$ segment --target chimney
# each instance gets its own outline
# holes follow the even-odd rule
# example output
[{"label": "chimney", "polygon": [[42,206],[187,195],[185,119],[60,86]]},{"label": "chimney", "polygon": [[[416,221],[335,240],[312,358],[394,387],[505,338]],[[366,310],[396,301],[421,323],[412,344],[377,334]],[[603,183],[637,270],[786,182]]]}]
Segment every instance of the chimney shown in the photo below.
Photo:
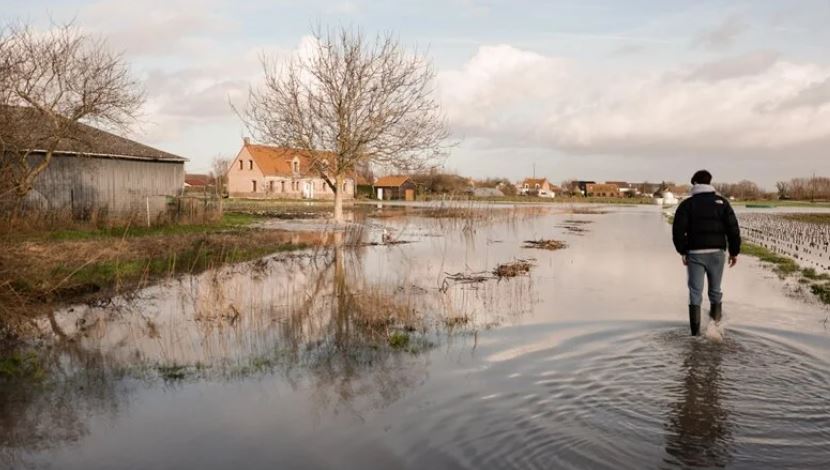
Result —
[{"label": "chimney", "polygon": [[250,138],[248,137],[243,137],[243,142],[245,146],[251,145],[250,144]]}]

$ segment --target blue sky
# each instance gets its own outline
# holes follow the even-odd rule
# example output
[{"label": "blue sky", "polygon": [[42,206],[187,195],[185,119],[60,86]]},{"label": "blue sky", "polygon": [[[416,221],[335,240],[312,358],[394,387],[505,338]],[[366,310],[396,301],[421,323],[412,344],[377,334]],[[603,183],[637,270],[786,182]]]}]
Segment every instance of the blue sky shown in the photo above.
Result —
[{"label": "blue sky", "polygon": [[85,30],[107,37],[111,47],[124,52],[136,75],[145,81],[148,99],[143,116],[132,137],[191,159],[190,171],[205,171],[216,155],[232,156],[238,151],[244,131],[227,102],[243,103],[246,88],[260,78],[259,56],[291,57],[313,24],[358,26],[368,32],[393,31],[409,46],[427,47],[439,73],[438,86],[458,144],[445,166],[470,176],[505,176],[517,180],[533,171],[556,182],[570,178],[684,181],[697,167],[708,167],[720,180],[752,179],[771,188],[777,180],[816,172],[830,175],[830,29],[830,1],[763,1],[741,2],[691,1],[500,1],[454,0],[390,1],[74,0],[68,1],[0,0],[4,18],[29,20],[41,28],[72,19]]}]

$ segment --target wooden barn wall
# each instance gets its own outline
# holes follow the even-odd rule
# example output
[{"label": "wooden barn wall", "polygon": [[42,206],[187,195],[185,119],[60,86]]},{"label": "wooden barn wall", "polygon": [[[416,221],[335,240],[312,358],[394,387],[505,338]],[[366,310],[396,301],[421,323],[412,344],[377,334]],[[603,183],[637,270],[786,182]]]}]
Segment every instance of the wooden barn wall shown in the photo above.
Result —
[{"label": "wooden barn wall", "polygon": [[137,213],[145,213],[149,201],[151,215],[155,216],[166,210],[167,196],[181,195],[184,179],[184,164],[180,162],[167,162],[84,157],[56,156],[47,169],[36,179],[33,191],[38,202],[50,210],[70,210],[74,213],[93,210],[103,210],[112,215],[122,216]]}]

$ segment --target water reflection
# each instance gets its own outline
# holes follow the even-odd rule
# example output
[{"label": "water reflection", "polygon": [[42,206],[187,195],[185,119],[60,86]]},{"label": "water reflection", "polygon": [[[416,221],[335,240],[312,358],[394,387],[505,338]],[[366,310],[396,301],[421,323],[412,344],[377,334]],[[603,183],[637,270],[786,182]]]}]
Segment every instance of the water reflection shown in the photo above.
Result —
[{"label": "water reflection", "polygon": [[[827,444],[830,440],[828,341],[815,310],[787,297],[750,262],[738,266],[730,279],[730,329],[721,345],[688,339],[685,326],[683,272],[671,250],[668,225],[657,210],[634,209],[601,215],[562,215],[525,220],[499,220],[466,231],[464,220],[387,215],[373,222],[412,244],[377,247],[345,242],[327,250],[272,257],[166,282],[104,305],[82,305],[58,312],[42,326],[55,332],[46,360],[56,383],[0,383],[0,468],[17,468],[22,461],[52,464],[52,468],[229,468],[243,462],[246,468],[481,468],[827,467]],[[537,258],[531,276],[441,287],[446,273],[491,271],[498,264],[530,255],[520,247],[523,240],[542,237],[568,240],[568,250],[531,253]],[[583,237],[564,232],[563,220],[591,220]],[[370,243],[380,239],[373,226],[364,234]]]},{"label": "water reflection", "polygon": [[[277,256],[171,280],[105,303],[72,306],[43,318],[39,326],[53,335],[40,358],[47,373],[47,382],[0,382],[0,467],[17,467],[37,463],[37,456],[83,440],[89,432],[89,423],[95,416],[120,413],[134,388],[150,390],[160,382],[173,388],[202,382],[234,382],[277,378],[295,390],[306,390],[312,414],[321,423],[330,415],[344,415],[362,421],[412,392],[428,377],[429,357],[423,354],[453,335],[472,333],[529,310],[530,278],[468,286],[457,285],[443,291],[432,283],[441,278],[441,269],[466,269],[454,262],[428,263],[414,259],[402,246],[367,246],[349,238],[352,234],[333,232],[327,249]],[[407,223],[399,232],[412,234]]]},{"label": "water reflection", "polygon": [[14,382],[0,379],[0,468],[21,468],[34,467],[30,457],[54,447],[81,441],[89,433],[88,420],[90,415],[113,415],[119,413],[131,392],[123,378],[106,367],[106,359],[99,354],[74,348],[68,343],[60,355],[52,354],[42,354],[43,366],[50,374],[41,379],[28,378]]},{"label": "water reflection", "polygon": [[672,404],[666,428],[666,452],[677,459],[683,466],[694,467],[725,467],[730,463],[733,444],[733,433],[729,408],[726,404],[722,386],[725,379],[722,367],[722,355],[724,351],[721,344],[691,338],[686,344],[683,363],[684,375],[676,402]]}]

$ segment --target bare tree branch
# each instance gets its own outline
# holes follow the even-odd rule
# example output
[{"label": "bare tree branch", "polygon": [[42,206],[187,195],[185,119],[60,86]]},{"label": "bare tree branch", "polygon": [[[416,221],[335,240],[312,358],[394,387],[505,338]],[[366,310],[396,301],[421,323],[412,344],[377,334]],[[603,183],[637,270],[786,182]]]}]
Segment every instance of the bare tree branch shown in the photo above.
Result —
[{"label": "bare tree branch", "polygon": [[103,40],[86,35],[71,24],[55,26],[47,32],[36,31],[26,24],[0,25],[0,164],[0,200],[12,198],[19,202],[31,190],[35,180],[48,166],[62,142],[79,138],[75,125],[82,122],[109,128],[124,130],[131,124],[144,100],[142,88],[132,77],[121,55],[110,52]]}]

